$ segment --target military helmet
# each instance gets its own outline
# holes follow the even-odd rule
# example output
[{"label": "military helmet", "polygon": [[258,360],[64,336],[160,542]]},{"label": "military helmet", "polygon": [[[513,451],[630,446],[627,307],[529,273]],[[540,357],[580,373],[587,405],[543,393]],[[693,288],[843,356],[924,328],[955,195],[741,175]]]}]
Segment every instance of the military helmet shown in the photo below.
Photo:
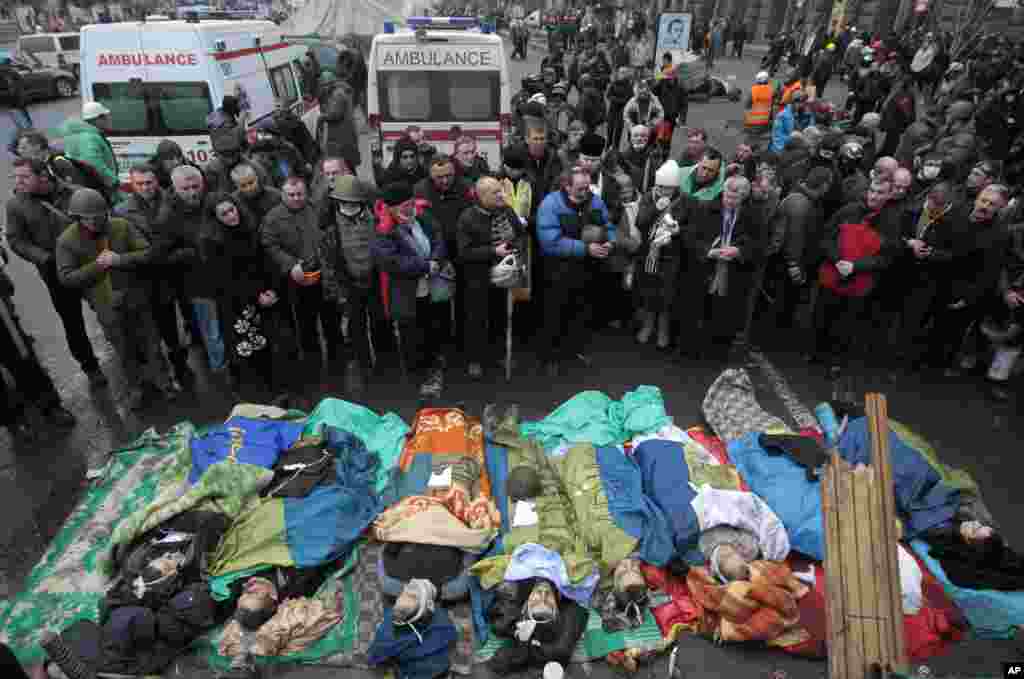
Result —
[{"label": "military helmet", "polygon": [[92,218],[106,216],[109,212],[109,206],[102,194],[95,190],[90,188],[80,188],[75,191],[72,196],[69,203],[68,213],[74,217],[81,217]]}]

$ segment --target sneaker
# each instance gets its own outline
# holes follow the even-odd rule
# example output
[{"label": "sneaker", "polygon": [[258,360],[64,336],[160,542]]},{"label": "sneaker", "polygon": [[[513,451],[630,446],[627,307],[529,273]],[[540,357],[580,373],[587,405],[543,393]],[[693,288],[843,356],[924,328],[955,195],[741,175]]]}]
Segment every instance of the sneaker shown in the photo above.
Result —
[{"label": "sneaker", "polygon": [[98,366],[91,368],[84,371],[89,381],[90,387],[98,388],[107,386],[109,382],[107,377]]},{"label": "sneaker", "polygon": [[420,396],[424,398],[440,398],[443,388],[443,375],[439,369],[431,372],[422,384],[420,388]]},{"label": "sneaker", "polygon": [[68,411],[64,406],[59,403],[46,410],[43,414],[49,421],[59,427],[65,428],[74,426],[77,421],[73,414]]},{"label": "sneaker", "polygon": [[482,378],[483,374],[482,364],[475,362],[469,364],[467,370],[469,377],[475,380]]}]

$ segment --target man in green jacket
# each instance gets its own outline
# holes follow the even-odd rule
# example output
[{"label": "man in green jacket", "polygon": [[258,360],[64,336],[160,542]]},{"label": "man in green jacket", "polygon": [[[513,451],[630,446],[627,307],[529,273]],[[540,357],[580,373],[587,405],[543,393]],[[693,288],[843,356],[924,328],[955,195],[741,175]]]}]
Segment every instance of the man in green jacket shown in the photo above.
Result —
[{"label": "man in green jacket", "polygon": [[67,157],[86,163],[94,169],[103,180],[109,195],[114,195],[119,185],[119,174],[118,165],[112,147],[105,134],[111,125],[111,111],[100,102],[87,102],[83,105],[81,119],[69,119],[59,129],[59,134],[64,140],[64,153]]},{"label": "man in green jacket", "polygon": [[148,263],[151,250],[148,243],[126,219],[110,216],[108,204],[100,193],[92,189],[83,188],[74,192],[67,212],[75,220],[58,239],[56,249],[57,270],[60,282],[65,286],[80,289],[94,311],[121,364],[123,377],[127,390],[122,400],[128,409],[138,409],[143,403],[143,387],[149,385],[168,398],[176,393],[160,348],[160,340],[152,314],[147,279],[137,271]]}]

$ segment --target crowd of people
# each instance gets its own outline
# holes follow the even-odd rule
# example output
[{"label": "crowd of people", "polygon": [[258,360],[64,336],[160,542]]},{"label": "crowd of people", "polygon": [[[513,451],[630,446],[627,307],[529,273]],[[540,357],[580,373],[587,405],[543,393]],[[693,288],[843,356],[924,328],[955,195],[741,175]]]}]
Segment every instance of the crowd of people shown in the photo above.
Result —
[{"label": "crowd of people", "polygon": [[[997,362],[988,373],[996,397],[1004,398],[1016,355],[1024,290],[1024,263],[1016,221],[1014,146],[1022,122],[1012,68],[993,81],[991,64],[1011,63],[1015,54],[1000,41],[963,63],[952,63],[937,83],[924,82],[908,65],[908,45],[864,42],[858,69],[848,72],[856,125],[840,130],[819,98],[829,77],[797,69],[773,86],[762,72],[754,85],[773,90],[764,117],[748,115],[748,139],[728,158],[698,127],[687,127],[683,153],[669,157],[675,128],[686,120],[686,86],[677,81],[670,56],[652,78],[629,59],[629,44],[587,45],[576,62],[556,64],[558,51],[545,62],[555,89],[560,65],[581,101],[565,135],[552,127],[544,102],[532,99],[519,106],[520,137],[503,150],[499,169],[480,158],[473,137],[460,138],[452,155],[438,154],[414,127],[397,143],[389,165],[373,159],[376,187],[354,175],[361,160],[349,82],[324,83],[321,146],[283,106],[265,125],[246,127],[231,96],[208,120],[215,159],[202,168],[189,163],[173,140],[162,141],[153,159],[130,168],[130,191],[119,185],[117,163],[104,133],[111,112],[93,101],[64,126],[64,151],[57,154],[41,131],[23,130],[14,143],[15,188],[7,204],[7,238],[13,252],[36,266],[63,324],[71,353],[96,387],[106,381],[84,327],[81,301],[89,302],[121,362],[129,408],[179,395],[194,382],[187,341],[202,346],[207,364],[239,396],[259,388],[280,402],[303,406],[307,387],[343,375],[345,392],[358,398],[381,352],[393,351],[424,397],[439,397],[455,355],[465,356],[468,376],[478,380],[494,366],[498,340],[516,315],[519,340],[535,340],[545,374],[552,376],[580,361],[588,363],[588,338],[605,328],[635,328],[637,342],[689,358],[727,360],[739,350],[781,338],[835,375],[878,362],[894,379],[931,365],[951,374],[974,368],[995,343]],[[74,422],[52,391],[18,386],[64,423]],[[803,62],[834,52],[836,36],[824,36]],[[23,411],[11,407],[7,424],[19,430]]]}]

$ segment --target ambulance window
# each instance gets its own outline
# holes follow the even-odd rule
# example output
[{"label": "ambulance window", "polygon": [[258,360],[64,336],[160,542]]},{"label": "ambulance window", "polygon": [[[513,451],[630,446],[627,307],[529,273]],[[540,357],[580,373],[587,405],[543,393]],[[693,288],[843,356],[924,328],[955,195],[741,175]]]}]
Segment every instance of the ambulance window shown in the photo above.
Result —
[{"label": "ambulance window", "polygon": [[111,111],[111,128],[109,132],[112,136],[145,133],[150,127],[145,91],[142,87],[133,87],[127,82],[115,83],[93,83],[93,98]]},{"label": "ambulance window", "polygon": [[156,90],[155,96],[158,107],[158,118],[167,132],[175,134],[201,134],[207,131],[206,119],[212,109],[207,84],[200,82],[183,82],[181,83],[161,83],[151,85]]},{"label": "ambulance window", "polygon": [[76,51],[80,49],[80,36],[76,35],[64,36],[58,38],[61,49],[67,51]]},{"label": "ambulance window", "polygon": [[408,120],[431,120],[431,85],[430,71],[417,71],[415,72],[390,72],[385,74],[384,81],[384,90],[387,104],[385,118],[391,120],[401,121]]},{"label": "ambulance window", "polygon": [[453,120],[462,121],[493,120],[498,118],[500,112],[497,107],[500,82],[497,73],[466,72],[451,75],[448,88],[449,106]]},{"label": "ambulance window", "polygon": [[295,81],[290,66],[287,64],[271,69],[270,73],[273,79],[273,83],[276,96],[289,104],[294,102],[298,97]]}]

